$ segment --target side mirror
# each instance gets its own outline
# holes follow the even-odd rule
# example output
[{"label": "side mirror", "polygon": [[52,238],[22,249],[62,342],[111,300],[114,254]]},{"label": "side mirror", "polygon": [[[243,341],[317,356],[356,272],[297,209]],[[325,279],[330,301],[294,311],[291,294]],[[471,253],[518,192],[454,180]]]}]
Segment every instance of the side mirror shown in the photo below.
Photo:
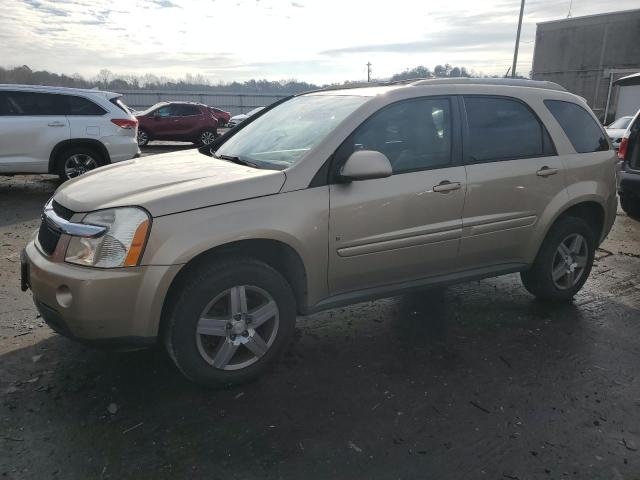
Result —
[{"label": "side mirror", "polygon": [[348,181],[384,178],[388,177],[392,175],[392,167],[388,159],[383,153],[372,150],[357,150],[347,160],[341,170],[340,175],[342,178]]}]

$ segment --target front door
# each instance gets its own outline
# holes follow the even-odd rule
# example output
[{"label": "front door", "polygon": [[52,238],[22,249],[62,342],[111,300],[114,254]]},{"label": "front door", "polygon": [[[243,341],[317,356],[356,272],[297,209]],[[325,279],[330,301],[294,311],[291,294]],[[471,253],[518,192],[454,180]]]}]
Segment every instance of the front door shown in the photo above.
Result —
[{"label": "front door", "polygon": [[468,188],[463,217],[463,234],[459,258],[461,266],[466,269],[525,263],[527,248],[538,221],[549,204],[554,201],[567,202],[566,193],[565,169],[546,129],[529,106],[514,97],[466,96],[464,102],[467,120],[465,126],[465,149]]},{"label": "front door", "polygon": [[177,119],[174,115],[172,105],[165,105],[156,110],[153,114],[153,137],[160,139],[173,139],[176,135],[176,123]]},{"label": "front door", "polygon": [[454,271],[462,229],[461,219],[466,187],[465,168],[456,164],[458,153],[456,109],[451,98],[433,97],[399,102],[386,107],[376,113],[361,125],[336,152],[334,170],[339,169],[349,155],[357,149],[376,150],[385,154],[392,164],[394,174],[388,178],[341,183],[337,181],[330,186],[329,288],[332,295],[379,286],[405,282]]},{"label": "front door", "polygon": [[70,129],[61,95],[36,92],[20,91],[6,91],[0,91],[0,172],[46,173],[49,169],[49,162],[51,153],[57,144],[70,138]]}]

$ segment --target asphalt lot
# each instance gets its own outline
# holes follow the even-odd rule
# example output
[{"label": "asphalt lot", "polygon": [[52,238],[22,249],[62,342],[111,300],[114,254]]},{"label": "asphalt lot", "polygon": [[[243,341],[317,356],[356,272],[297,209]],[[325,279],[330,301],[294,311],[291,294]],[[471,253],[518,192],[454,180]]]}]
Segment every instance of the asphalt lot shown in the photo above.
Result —
[{"label": "asphalt lot", "polygon": [[[124,353],[88,349],[53,333],[38,317],[29,293],[19,292],[19,252],[39,222],[40,208],[59,183],[52,176],[0,177],[0,479],[258,478],[493,479],[640,479],[640,224],[619,213],[611,234],[599,251],[591,278],[572,304],[551,307],[533,300],[513,275],[342,308],[299,319],[296,340],[280,363],[259,381],[228,390],[204,391],[184,380],[161,349]],[[145,153],[169,151],[175,147],[163,145],[148,148]]]}]

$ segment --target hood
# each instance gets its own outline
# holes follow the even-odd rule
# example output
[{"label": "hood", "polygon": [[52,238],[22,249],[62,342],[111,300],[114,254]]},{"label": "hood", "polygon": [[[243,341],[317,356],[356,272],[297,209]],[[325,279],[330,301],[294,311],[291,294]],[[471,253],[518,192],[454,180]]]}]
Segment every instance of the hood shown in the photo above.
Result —
[{"label": "hood", "polygon": [[612,139],[621,138],[624,134],[626,131],[626,129],[607,129],[609,128],[605,129],[608,136]]},{"label": "hood", "polygon": [[143,206],[155,217],[183,211],[273,194],[279,192],[286,178],[282,171],[257,169],[217,159],[201,154],[195,148],[181,152],[170,153],[135,159],[103,167],[65,183],[56,192],[54,198],[58,203],[76,212],[87,212],[99,209],[121,206]]},{"label": "hood", "polygon": [[236,115],[230,118],[231,121],[237,121],[246,119],[248,116],[245,114],[238,114],[240,115]]}]

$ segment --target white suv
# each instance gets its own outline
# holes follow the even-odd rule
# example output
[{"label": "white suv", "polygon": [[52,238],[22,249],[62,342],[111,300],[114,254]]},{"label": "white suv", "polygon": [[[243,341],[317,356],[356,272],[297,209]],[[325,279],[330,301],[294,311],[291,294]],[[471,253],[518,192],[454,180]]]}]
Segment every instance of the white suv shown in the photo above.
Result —
[{"label": "white suv", "polygon": [[137,121],[120,99],[121,95],[105,91],[25,85],[0,85],[0,174],[31,173],[46,173],[57,174],[64,180],[75,177],[100,166],[137,157],[140,153],[137,143]]}]

